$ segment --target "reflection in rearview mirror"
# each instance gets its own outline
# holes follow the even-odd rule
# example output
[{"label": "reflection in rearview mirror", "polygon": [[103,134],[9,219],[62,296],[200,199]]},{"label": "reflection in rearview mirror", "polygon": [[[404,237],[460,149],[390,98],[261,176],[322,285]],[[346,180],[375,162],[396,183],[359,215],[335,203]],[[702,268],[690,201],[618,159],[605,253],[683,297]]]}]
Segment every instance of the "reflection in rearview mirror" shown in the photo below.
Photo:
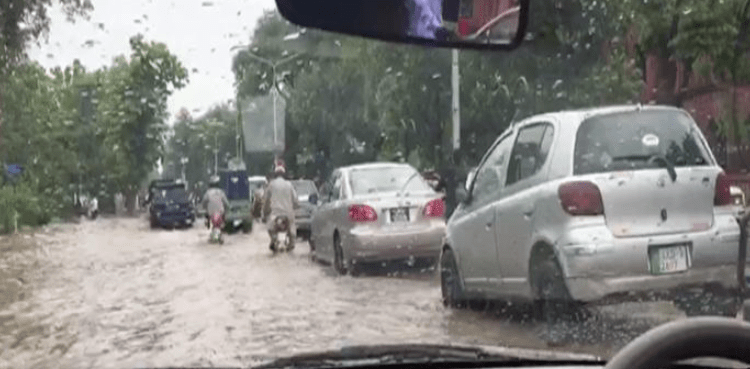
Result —
[{"label": "reflection in rearview mirror", "polygon": [[[521,7],[516,0],[423,0],[436,2],[441,1],[444,7],[441,11],[443,16],[441,27],[448,31],[441,36],[440,31],[433,37],[439,40],[444,36],[451,40],[465,42],[509,44],[515,39],[518,30],[520,11]],[[418,3],[420,0],[411,0]]]},{"label": "reflection in rearview mirror", "polygon": [[331,31],[396,41],[413,42],[425,41],[434,46],[461,47],[461,44],[486,45],[495,48],[512,48],[520,44],[519,30],[521,25],[525,23],[528,0],[330,0],[320,0],[313,2],[306,0],[276,0],[283,15],[292,22],[302,26],[318,28]]}]

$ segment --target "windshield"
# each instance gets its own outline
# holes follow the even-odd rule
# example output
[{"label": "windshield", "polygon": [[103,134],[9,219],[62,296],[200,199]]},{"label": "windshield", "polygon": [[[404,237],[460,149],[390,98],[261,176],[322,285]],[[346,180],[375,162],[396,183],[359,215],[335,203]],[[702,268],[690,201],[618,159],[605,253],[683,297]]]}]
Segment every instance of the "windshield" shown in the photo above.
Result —
[{"label": "windshield", "polygon": [[[737,316],[739,217],[750,193],[750,47],[749,0],[531,0],[525,41],[514,51],[440,48],[384,41],[297,26],[282,18],[275,0],[0,0],[0,367],[22,368],[139,367],[249,367],[274,358],[362,345],[476,345],[594,355],[607,359],[653,326],[695,315]],[[410,14],[413,23],[421,11],[432,33],[451,39],[459,31],[478,35],[499,8],[504,12],[526,2],[513,0],[315,0],[323,9],[383,2]],[[203,196],[214,186],[225,192],[229,204]],[[158,188],[178,182],[182,190]],[[191,204],[166,204],[166,198]]]},{"label": "windshield", "polygon": [[292,181],[293,185],[297,194],[301,197],[304,196],[306,197],[317,192],[314,182],[310,181]]},{"label": "windshield", "polygon": [[426,183],[415,169],[408,167],[382,167],[378,168],[352,169],[350,176],[350,183],[353,196],[387,192],[394,192],[398,191],[409,192],[428,192],[432,191],[431,187]]},{"label": "windshield", "polygon": [[705,166],[711,163],[707,150],[688,116],[675,112],[647,111],[608,115],[588,119],[581,124],[577,133],[574,162],[574,174],[580,174],[649,168],[654,168],[654,158],[663,158],[675,167],[694,166]]},{"label": "windshield", "polygon": [[188,198],[189,195],[185,189],[181,187],[163,187],[161,188],[156,188],[154,191],[154,197],[153,201],[156,203],[170,202],[185,203],[189,201]]}]

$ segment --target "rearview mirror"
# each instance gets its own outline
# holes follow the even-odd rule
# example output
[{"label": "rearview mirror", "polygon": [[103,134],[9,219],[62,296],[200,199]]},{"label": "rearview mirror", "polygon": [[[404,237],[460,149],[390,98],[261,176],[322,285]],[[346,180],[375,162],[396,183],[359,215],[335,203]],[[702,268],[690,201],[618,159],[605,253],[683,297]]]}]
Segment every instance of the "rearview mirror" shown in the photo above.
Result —
[{"label": "rearview mirror", "polygon": [[519,46],[525,36],[529,4],[529,0],[323,0],[314,1],[306,0],[276,0],[277,7],[283,16],[291,22],[301,26],[389,41],[428,44],[432,46],[458,48],[504,49],[510,50]]}]

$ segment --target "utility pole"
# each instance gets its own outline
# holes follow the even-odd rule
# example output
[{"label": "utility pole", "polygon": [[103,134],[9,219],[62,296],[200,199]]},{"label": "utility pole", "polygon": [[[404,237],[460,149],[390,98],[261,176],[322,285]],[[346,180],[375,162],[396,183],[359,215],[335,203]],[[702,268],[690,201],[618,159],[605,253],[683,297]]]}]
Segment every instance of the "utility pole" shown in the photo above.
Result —
[{"label": "utility pole", "polygon": [[[250,51],[248,45],[238,45],[229,49],[233,50],[245,48],[245,55],[261,63],[271,67],[273,84],[270,93],[272,94],[273,104],[273,128],[274,132],[273,149],[275,160],[279,159],[279,152],[283,151],[283,147],[279,148],[278,136],[277,109],[277,101],[280,90],[278,87],[278,80],[276,75],[277,69],[280,65],[290,62],[301,56],[301,53],[297,53],[277,61],[272,61],[259,56]],[[239,109],[239,99],[238,101],[238,111]]]},{"label": "utility pole", "polygon": [[218,134],[214,133],[214,154],[215,160],[214,171],[214,175],[218,175],[218,146],[217,135]]},{"label": "utility pole", "polygon": [[452,111],[453,117],[452,136],[453,150],[454,152],[460,149],[460,82],[459,59],[459,49],[452,49]]}]

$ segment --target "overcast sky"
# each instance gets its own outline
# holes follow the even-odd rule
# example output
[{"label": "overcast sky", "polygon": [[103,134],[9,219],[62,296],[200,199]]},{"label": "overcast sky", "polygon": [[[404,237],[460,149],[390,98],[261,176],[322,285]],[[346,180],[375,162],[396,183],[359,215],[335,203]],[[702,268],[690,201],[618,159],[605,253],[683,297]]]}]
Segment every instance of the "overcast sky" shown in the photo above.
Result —
[{"label": "overcast sky", "polygon": [[147,39],[165,43],[188,69],[190,81],[186,87],[176,92],[169,100],[169,110],[172,116],[182,107],[186,107],[195,116],[214,104],[232,99],[234,95],[233,78],[231,70],[232,46],[248,43],[255,24],[264,11],[276,8],[273,0],[93,0],[94,8],[89,20],[78,19],[74,24],[66,21],[65,17],[56,7],[49,12],[52,20],[48,41],[42,40],[41,47],[33,46],[30,51],[30,57],[48,68],[71,65],[74,59],[78,59],[90,70],[109,65],[115,56],[129,53],[129,37],[141,32]]}]

